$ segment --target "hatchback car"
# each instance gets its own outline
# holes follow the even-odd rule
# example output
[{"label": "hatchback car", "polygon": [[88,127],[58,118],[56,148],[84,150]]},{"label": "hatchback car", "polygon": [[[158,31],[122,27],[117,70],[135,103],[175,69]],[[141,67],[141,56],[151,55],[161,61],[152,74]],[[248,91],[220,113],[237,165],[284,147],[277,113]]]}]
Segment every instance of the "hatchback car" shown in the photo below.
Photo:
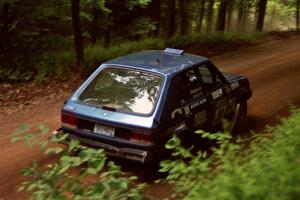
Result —
[{"label": "hatchback car", "polygon": [[188,54],[181,50],[168,48],[163,51],[157,50],[151,50],[135,53],[103,63],[77,90],[64,105],[61,111],[62,127],[53,134],[59,134],[61,130],[68,133],[68,138],[79,140],[82,144],[98,148],[104,148],[107,154],[140,162],[150,161],[154,158],[159,158],[162,154],[166,141],[170,139],[174,133],[178,134],[183,131],[188,131],[192,132],[198,129],[211,130],[219,126],[224,119],[229,119],[231,123],[231,129],[235,130],[245,119],[247,111],[247,101],[251,96],[248,79],[244,76],[230,73],[220,72],[210,60],[204,57]]}]

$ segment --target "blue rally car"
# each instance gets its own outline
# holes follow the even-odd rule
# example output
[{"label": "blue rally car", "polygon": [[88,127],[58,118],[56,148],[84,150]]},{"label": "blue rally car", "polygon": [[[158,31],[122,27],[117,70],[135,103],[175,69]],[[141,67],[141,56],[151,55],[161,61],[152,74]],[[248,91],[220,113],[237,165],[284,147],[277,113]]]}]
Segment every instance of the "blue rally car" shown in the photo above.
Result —
[{"label": "blue rally car", "polygon": [[[199,129],[213,130],[221,124],[225,118],[229,121],[231,130],[237,129],[245,119],[247,111],[247,101],[252,95],[247,78],[243,76],[219,71],[210,60],[204,57],[185,53],[181,50],[168,48],[163,51],[153,50],[138,52],[103,63],[77,90],[65,104],[61,110],[62,131],[69,133],[68,137],[79,140],[82,144],[98,148],[104,148],[107,154],[140,162],[150,161],[154,158],[159,158],[164,149],[164,144],[171,138],[172,134],[183,132],[187,134]],[[60,134],[57,130],[54,134]]]}]

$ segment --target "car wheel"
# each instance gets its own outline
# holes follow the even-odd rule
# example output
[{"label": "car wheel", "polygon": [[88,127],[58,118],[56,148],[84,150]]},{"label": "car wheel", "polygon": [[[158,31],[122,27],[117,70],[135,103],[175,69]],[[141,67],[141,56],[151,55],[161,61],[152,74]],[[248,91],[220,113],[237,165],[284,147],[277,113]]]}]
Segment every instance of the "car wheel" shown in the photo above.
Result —
[{"label": "car wheel", "polygon": [[234,111],[227,118],[228,124],[226,129],[225,130],[234,133],[232,134],[237,134],[237,133],[241,127],[244,122],[246,118],[247,112],[247,102],[245,101],[240,101],[236,106]]}]

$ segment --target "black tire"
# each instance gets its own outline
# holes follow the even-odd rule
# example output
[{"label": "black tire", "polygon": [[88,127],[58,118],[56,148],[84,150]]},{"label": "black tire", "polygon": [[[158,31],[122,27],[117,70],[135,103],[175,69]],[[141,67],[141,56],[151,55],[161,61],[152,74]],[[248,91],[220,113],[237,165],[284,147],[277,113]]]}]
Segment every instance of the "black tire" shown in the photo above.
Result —
[{"label": "black tire", "polygon": [[228,124],[228,128],[225,130],[232,132],[235,136],[241,128],[243,124],[245,121],[247,114],[247,101],[243,100],[236,105],[235,109],[231,115],[227,118]]}]

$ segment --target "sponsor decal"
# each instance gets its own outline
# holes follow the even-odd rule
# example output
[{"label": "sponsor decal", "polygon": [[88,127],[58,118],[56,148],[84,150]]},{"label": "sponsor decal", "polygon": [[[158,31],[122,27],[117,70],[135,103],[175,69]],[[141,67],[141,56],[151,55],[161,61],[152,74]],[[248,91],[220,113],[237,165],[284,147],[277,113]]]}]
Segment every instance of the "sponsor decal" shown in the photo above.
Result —
[{"label": "sponsor decal", "polygon": [[203,111],[196,113],[194,119],[194,127],[198,127],[204,123],[207,119],[207,115],[206,110],[203,110]]},{"label": "sponsor decal", "polygon": [[233,82],[235,83],[231,83],[230,86],[232,90],[233,90],[239,87],[239,82]]},{"label": "sponsor decal", "polygon": [[222,89],[219,89],[211,93],[212,94],[212,98],[215,99],[216,99],[223,95]]},{"label": "sponsor decal", "polygon": [[198,100],[194,102],[192,102],[192,103],[179,108],[176,108],[171,114],[171,119],[173,119],[177,116],[175,115],[179,115],[183,114],[187,115],[191,114],[191,110],[198,107],[199,106],[207,101],[206,98],[204,98],[199,100]]},{"label": "sponsor decal", "polygon": [[171,115],[171,119],[174,119],[177,114],[181,115],[182,113],[183,115],[183,109],[182,108],[178,108],[174,110]]}]

